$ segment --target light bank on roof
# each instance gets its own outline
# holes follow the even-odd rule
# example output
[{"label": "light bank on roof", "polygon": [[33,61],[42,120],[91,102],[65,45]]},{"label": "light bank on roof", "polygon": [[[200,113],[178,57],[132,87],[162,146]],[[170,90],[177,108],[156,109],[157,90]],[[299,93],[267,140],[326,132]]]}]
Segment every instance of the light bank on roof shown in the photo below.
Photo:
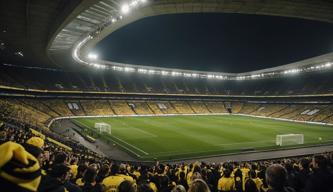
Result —
[{"label": "light bank on roof", "polygon": [[300,0],[296,1],[273,0],[255,1],[240,0],[236,1],[186,0],[102,0],[98,1],[94,0],[82,2],[67,18],[54,34],[47,46],[47,52],[50,59],[59,52],[66,52],[70,51],[74,60],[79,64],[88,65],[100,69],[107,69],[130,73],[139,73],[155,75],[174,76],[182,76],[188,78],[202,78],[226,80],[241,80],[263,78],[306,72],[321,70],[326,70],[333,67],[333,53],[331,53],[289,64],[284,65],[277,67],[241,73],[235,73],[213,72],[186,70],[146,66],[108,61],[98,59],[98,53],[94,53],[90,52],[95,45],[104,38],[116,30],[137,20],[148,17],[166,14],[185,13],[201,13],[205,12],[220,13],[236,13],[270,15],[274,15],[307,19],[333,23],[333,2],[319,0],[315,1]]}]

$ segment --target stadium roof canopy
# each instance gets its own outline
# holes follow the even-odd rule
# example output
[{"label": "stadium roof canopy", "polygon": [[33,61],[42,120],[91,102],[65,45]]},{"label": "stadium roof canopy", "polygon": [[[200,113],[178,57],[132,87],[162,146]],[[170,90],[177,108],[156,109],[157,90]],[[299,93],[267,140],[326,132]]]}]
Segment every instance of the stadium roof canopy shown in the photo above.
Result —
[{"label": "stadium roof canopy", "polygon": [[[97,60],[92,61],[87,58],[89,51],[102,39],[118,29],[142,18],[165,14],[210,12],[217,13],[234,13],[281,16],[308,19],[333,23],[333,2],[326,0],[318,0],[314,1],[304,0],[287,1],[283,0],[256,0],[252,1],[244,0],[233,1],[229,0],[81,0],[28,1],[13,0],[8,3],[1,1],[1,23],[4,31],[8,25],[8,31],[4,40],[12,43],[7,47],[14,47],[11,51],[15,53],[20,52],[20,47],[24,47],[23,54],[32,56],[30,65],[37,65],[42,66],[46,64],[51,67],[58,66],[62,68],[77,68],[78,63],[91,65],[97,67],[103,68],[111,66],[113,70],[126,71],[150,72],[161,74],[165,73],[172,74],[197,75],[201,71],[195,71],[148,67]],[[307,70],[319,68],[324,68],[327,63],[331,64],[333,60],[333,52],[321,56],[278,67],[238,74],[224,73],[203,73],[207,76],[215,76],[223,79],[225,75],[238,77],[268,74],[275,72],[292,73],[302,69]]]},{"label": "stadium roof canopy", "polygon": [[0,4],[0,57],[2,62],[16,64],[31,66],[35,66],[54,67],[54,65],[47,56],[46,52],[48,43],[53,35],[69,14],[80,4],[80,0],[11,0],[1,0]]}]

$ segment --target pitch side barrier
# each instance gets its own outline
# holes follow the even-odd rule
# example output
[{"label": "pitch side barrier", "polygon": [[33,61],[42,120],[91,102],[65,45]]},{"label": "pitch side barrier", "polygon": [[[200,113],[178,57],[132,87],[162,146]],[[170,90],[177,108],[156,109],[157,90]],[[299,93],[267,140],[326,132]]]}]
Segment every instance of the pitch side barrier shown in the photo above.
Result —
[{"label": "pitch side barrier", "polygon": [[202,113],[198,114],[199,113],[195,114],[157,114],[159,115],[154,114],[150,114],[136,115],[138,114],[132,115],[112,115],[92,116],[70,116],[58,117],[51,120],[47,126],[49,129],[55,121],[66,119],[70,119],[87,118],[107,117],[111,118],[114,117],[149,117],[168,116],[200,116],[219,115],[234,115],[241,116],[254,117],[266,119],[270,119],[284,121],[293,122],[310,124],[321,125],[333,126],[333,124],[329,123],[318,122],[308,121],[293,120],[289,119],[281,118],[277,118],[261,116],[258,116],[246,114],[240,114],[220,113]]}]

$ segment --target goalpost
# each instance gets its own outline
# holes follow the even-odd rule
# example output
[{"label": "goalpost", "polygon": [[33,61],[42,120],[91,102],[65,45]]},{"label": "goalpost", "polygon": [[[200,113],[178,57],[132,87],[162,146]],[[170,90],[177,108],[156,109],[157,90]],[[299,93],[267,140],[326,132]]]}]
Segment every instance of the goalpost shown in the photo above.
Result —
[{"label": "goalpost", "polygon": [[302,134],[284,134],[280,135],[276,135],[276,145],[281,146],[297,144],[304,144],[304,135]]},{"label": "goalpost", "polygon": [[105,132],[110,134],[111,136],[111,125],[101,122],[103,123],[95,123],[95,128],[99,130],[98,131],[101,133],[104,133]]}]

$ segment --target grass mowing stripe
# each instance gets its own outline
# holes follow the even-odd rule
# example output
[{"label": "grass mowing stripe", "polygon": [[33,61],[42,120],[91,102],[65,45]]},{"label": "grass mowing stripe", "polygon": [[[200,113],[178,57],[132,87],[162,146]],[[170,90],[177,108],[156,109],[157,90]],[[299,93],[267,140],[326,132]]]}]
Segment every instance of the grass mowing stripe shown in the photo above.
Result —
[{"label": "grass mowing stripe", "polygon": [[[142,154],[141,159],[148,160],[155,158],[160,160],[192,157],[212,155],[227,153],[238,152],[248,148],[254,148],[255,150],[270,149],[277,149],[274,142],[277,134],[300,133],[304,134],[305,144],[298,147],[302,147],[311,144],[321,144],[333,139],[333,127],[300,123],[282,121],[252,117],[228,115],[194,116],[163,116],[141,117],[122,117],[100,118],[86,118],[77,120],[90,127],[94,127],[94,124],[98,122],[104,122],[112,125],[112,135],[121,140],[113,139],[122,144],[119,146],[125,146],[138,154]],[[146,155],[142,151],[148,153]],[[156,135],[156,137],[151,136]]]}]

